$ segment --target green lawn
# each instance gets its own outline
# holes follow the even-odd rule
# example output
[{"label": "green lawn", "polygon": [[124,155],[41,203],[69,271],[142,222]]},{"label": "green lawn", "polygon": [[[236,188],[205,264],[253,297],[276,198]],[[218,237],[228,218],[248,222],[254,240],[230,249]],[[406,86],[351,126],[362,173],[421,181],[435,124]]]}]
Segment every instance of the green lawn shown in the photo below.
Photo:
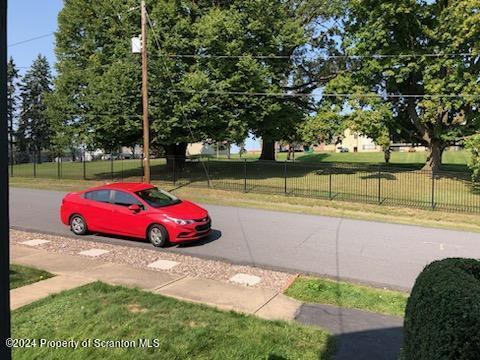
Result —
[{"label": "green lawn", "polygon": [[200,359],[329,359],[333,349],[333,337],[321,330],[285,322],[274,322],[231,312],[224,312],[205,306],[183,302],[142,291],[98,283],[94,283],[49,297],[14,311],[12,315],[12,333],[14,338],[30,338],[56,340],[84,340],[88,339],[117,340],[158,339],[158,348],[82,348],[77,350],[40,348],[14,349],[14,359]]},{"label": "green lawn", "polygon": [[[480,209],[480,184],[472,184],[470,174],[466,170],[465,160],[467,152],[445,152],[445,169],[451,170],[437,173],[433,182],[431,172],[420,171],[425,153],[393,153],[392,158],[393,163],[380,169],[377,165],[382,161],[382,153],[323,153],[298,155],[296,163],[270,162],[259,162],[250,157],[247,162],[235,160],[209,159],[202,162],[194,161],[187,162],[183,169],[176,168],[174,173],[161,158],[152,160],[152,180],[177,186],[191,185],[199,187],[210,187],[215,189],[254,193],[282,194],[297,197],[350,201],[375,204],[440,210],[479,213]],[[85,174],[86,180],[125,181],[140,181],[142,173],[139,160],[118,160],[81,163],[64,162],[60,167],[55,163],[47,163],[36,165],[35,174],[37,178],[57,179],[59,168],[62,179],[82,180]],[[14,166],[14,178],[33,177],[33,164],[23,164]],[[208,182],[206,172],[210,175]]]},{"label": "green lawn", "polygon": [[301,301],[311,303],[331,304],[339,307],[360,309],[379,313],[403,317],[408,296],[405,293],[387,290],[378,289],[344,282],[325,279],[306,277],[300,277],[286,290],[285,294]]},{"label": "green lawn", "polygon": [[[332,163],[347,163],[380,164],[384,164],[384,157],[383,152],[334,153],[330,152],[314,153],[310,154],[298,151],[295,155],[295,160],[301,162],[309,162],[316,163],[321,162]],[[390,161],[391,165],[413,166],[417,167],[423,165],[426,160],[426,152],[422,151],[416,152],[392,152]],[[466,169],[466,165],[471,156],[469,151],[445,151],[442,160],[444,169]],[[259,153],[243,154],[241,158],[254,159],[258,159]],[[287,157],[287,153],[277,153],[277,161],[284,161]],[[239,159],[238,154],[234,154],[231,159]],[[225,156],[220,157],[225,159]],[[215,158],[215,156],[210,157]]]},{"label": "green lawn", "polygon": [[40,270],[23,266],[11,264],[10,267],[10,288],[13,289],[21,287],[33,283],[53,277],[53,275],[45,271]]}]

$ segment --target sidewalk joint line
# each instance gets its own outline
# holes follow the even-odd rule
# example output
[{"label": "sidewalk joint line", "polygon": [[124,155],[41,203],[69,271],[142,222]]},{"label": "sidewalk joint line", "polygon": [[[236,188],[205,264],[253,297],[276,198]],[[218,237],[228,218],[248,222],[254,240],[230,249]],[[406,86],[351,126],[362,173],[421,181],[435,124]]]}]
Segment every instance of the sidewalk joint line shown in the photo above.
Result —
[{"label": "sidewalk joint line", "polygon": [[253,312],[254,315],[262,309],[267,305],[276,297],[281,293],[277,292],[274,295],[258,308]]},{"label": "sidewalk joint line", "polygon": [[186,275],[182,275],[182,276],[178,278],[161,285],[158,286],[150,290],[152,291],[156,291],[161,289],[172,284],[181,280],[182,280],[188,276]]}]

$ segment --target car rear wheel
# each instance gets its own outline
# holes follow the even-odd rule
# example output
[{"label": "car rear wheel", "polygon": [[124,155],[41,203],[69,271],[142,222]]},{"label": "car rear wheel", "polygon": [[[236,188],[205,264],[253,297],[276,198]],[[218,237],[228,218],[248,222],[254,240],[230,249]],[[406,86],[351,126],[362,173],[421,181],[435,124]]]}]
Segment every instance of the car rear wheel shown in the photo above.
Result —
[{"label": "car rear wheel", "polygon": [[150,226],[148,233],[148,240],[156,247],[163,247],[167,245],[168,243],[168,233],[166,229],[162,226],[157,224]]},{"label": "car rear wheel", "polygon": [[79,235],[85,235],[87,232],[87,225],[83,217],[79,215],[73,215],[70,222],[71,230],[74,234]]}]

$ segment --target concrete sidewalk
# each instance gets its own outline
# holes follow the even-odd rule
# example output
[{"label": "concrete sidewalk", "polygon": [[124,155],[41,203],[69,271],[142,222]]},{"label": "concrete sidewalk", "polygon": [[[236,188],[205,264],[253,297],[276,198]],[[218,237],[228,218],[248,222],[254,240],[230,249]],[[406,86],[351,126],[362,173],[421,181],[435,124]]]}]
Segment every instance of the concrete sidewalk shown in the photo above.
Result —
[{"label": "concrete sidewalk", "polygon": [[181,274],[135,267],[130,265],[107,262],[99,258],[89,258],[84,256],[50,252],[39,248],[16,245],[11,245],[11,263],[33,267],[48,271],[58,276],[10,291],[13,310],[54,293],[80,286],[95,281],[100,281],[114,285],[133,287],[181,300],[205,304],[224,310],[230,310],[254,315],[271,320],[294,320],[301,323],[320,327],[337,336],[337,350],[334,356],[335,360],[352,359],[370,359],[392,360],[397,358],[402,342],[402,319],[359,310],[338,308],[333,306],[316,304],[303,304],[272,289],[237,285],[225,281],[186,276]]},{"label": "concrete sidewalk", "polygon": [[69,289],[95,281],[100,281],[114,285],[120,285],[138,288],[182,300],[210,305],[225,310],[231,310],[248,314],[253,314],[263,318],[274,320],[294,320],[300,308],[301,303],[270,289],[248,287],[215,280],[196,278],[158,271],[137,268],[129,265],[109,263],[101,260],[50,252],[41,249],[18,246],[11,246],[11,263],[33,267],[48,271],[56,275],[55,277],[20,288],[11,291],[12,310],[18,308],[54,293]]}]

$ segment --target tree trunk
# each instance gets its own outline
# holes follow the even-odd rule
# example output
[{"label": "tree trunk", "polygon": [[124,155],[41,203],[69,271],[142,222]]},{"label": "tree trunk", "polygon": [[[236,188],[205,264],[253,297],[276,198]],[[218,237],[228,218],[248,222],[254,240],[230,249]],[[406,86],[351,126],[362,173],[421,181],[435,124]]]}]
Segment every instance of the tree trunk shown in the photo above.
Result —
[{"label": "tree trunk", "polygon": [[384,147],[384,159],[386,164],[389,164],[391,155],[391,151],[390,148],[386,147],[385,149]]},{"label": "tree trunk", "polygon": [[169,171],[173,170],[178,171],[182,170],[185,164],[186,156],[187,143],[180,143],[176,144],[163,145],[165,152],[167,163],[167,167]]},{"label": "tree trunk", "polygon": [[293,148],[293,154],[295,150],[293,146],[292,148],[292,144],[289,144],[288,152],[287,156],[287,160],[291,160],[292,150]]},{"label": "tree trunk", "polygon": [[428,145],[427,152],[427,159],[425,164],[423,168],[423,170],[427,170],[436,171],[440,170],[440,169],[442,162],[442,157],[444,149],[442,142],[438,141],[433,141]]},{"label": "tree trunk", "polygon": [[262,145],[262,151],[261,153],[260,160],[266,160],[275,161],[275,141],[273,141],[267,138],[263,138]]}]

